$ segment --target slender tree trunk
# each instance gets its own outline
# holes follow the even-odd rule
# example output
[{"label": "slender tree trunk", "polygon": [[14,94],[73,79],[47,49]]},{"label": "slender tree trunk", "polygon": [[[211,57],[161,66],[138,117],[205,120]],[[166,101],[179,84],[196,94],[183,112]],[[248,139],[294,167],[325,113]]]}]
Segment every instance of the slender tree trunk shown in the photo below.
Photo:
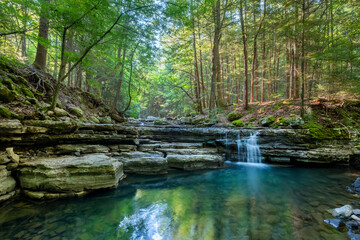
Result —
[{"label": "slender tree trunk", "polygon": [[302,0],[302,27],[301,46],[301,116],[304,117],[305,111],[304,106],[304,102],[305,78],[305,0]]},{"label": "slender tree trunk", "polygon": [[[202,100],[204,110],[207,106],[206,107],[207,97],[207,93],[205,89],[204,78],[203,72],[203,68],[202,51],[201,44],[199,44],[199,52],[200,70],[201,85],[202,89]],[[198,39],[200,43],[201,38],[200,31],[200,25],[198,20]]]},{"label": "slender tree trunk", "polygon": [[[210,112],[213,112],[214,108],[215,108],[216,96],[215,97],[216,91],[216,86],[219,88],[219,84],[215,84],[217,83],[220,76],[220,71],[219,67],[220,63],[219,58],[219,46],[221,35],[220,14],[220,0],[216,0],[216,2],[214,6],[213,7],[213,14],[215,26],[215,30],[214,37],[212,53],[212,70],[211,85],[210,104],[209,108]],[[222,89],[218,89],[218,93],[217,100],[221,102],[220,98],[219,93],[221,94],[221,90]]]},{"label": "slender tree trunk", "polygon": [[[49,24],[49,20],[44,15],[44,10],[42,10],[39,21],[39,25],[38,42],[36,55],[35,60],[33,64],[33,66],[39,69],[44,70],[46,69],[46,64],[47,50],[46,48],[41,42],[48,39]],[[44,0],[48,2],[50,1],[48,0]]]},{"label": "slender tree trunk", "polygon": [[[248,109],[249,105],[248,104],[248,64],[247,42],[247,35],[245,29],[243,13],[243,0],[241,0],[240,3],[240,16],[241,26],[243,45],[244,63],[244,80],[245,78],[244,85],[244,108],[247,109]],[[245,0],[245,4],[246,6],[246,2]]]},{"label": "slender tree trunk", "polygon": [[195,89],[195,93],[197,105],[197,109],[200,114],[203,114],[202,104],[201,97],[201,89],[199,73],[198,66],[197,58],[196,41],[195,24],[195,20],[193,17],[193,23],[194,27],[193,32],[193,49],[194,63],[194,67]]},{"label": "slender tree trunk", "polygon": [[126,53],[126,49],[124,47],[123,51],[121,65],[121,69],[119,79],[116,90],[116,94],[114,99],[112,107],[111,112],[115,112],[117,103],[118,103],[119,98],[122,84],[123,80],[124,69]]},{"label": "slender tree trunk", "polygon": [[261,102],[264,102],[265,100],[265,80],[266,64],[266,44],[265,37],[265,33],[264,31],[262,45],[263,45],[262,58],[262,77],[261,94]]}]

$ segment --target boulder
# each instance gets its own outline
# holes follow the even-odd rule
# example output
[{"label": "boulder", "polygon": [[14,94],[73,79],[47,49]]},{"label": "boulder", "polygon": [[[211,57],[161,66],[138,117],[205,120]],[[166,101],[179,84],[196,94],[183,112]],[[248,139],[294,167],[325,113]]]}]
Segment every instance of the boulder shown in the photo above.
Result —
[{"label": "boulder", "polygon": [[352,206],[350,205],[344,205],[344,206],[330,210],[330,211],[334,217],[338,217],[345,218],[350,217],[352,214]]},{"label": "boulder", "polygon": [[262,126],[267,127],[271,125],[275,120],[276,119],[272,116],[268,116],[270,117],[265,117],[260,119],[259,122]]},{"label": "boulder", "polygon": [[95,116],[90,116],[89,119],[91,122],[98,124],[100,123],[100,120]]},{"label": "boulder", "polygon": [[224,162],[223,158],[219,156],[215,155],[168,155],[166,159],[167,159],[169,167],[186,170],[206,169],[210,169],[222,167]]},{"label": "boulder", "polygon": [[57,117],[61,117],[68,116],[68,112],[66,110],[59,108],[56,107],[54,110],[54,112]]},{"label": "boulder", "polygon": [[348,229],[346,224],[340,219],[325,219],[324,222],[334,228],[340,231],[346,231]]},{"label": "boulder", "polygon": [[107,156],[104,154],[90,154],[79,157],[73,156],[67,156],[52,158],[44,158],[33,161],[20,164],[18,170],[19,181],[22,188],[28,190],[35,192],[62,193],[80,193],[98,189],[113,188],[117,186],[119,181],[123,176],[123,164],[115,159]]},{"label": "boulder", "polygon": [[70,107],[69,109],[70,113],[78,117],[82,117],[84,114],[83,110],[81,108],[77,107]]},{"label": "boulder", "polygon": [[285,125],[287,125],[293,128],[298,128],[306,123],[304,121],[301,117],[293,116],[285,120]]}]

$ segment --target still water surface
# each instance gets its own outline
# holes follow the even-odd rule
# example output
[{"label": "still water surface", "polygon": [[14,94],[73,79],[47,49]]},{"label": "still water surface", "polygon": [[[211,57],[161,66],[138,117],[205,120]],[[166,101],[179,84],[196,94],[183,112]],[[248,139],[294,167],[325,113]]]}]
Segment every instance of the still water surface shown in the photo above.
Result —
[{"label": "still water surface", "polygon": [[0,239],[141,239],[244,239],[347,239],[346,233],[341,233],[326,226],[322,221],[332,216],[325,210],[360,201],[346,191],[345,186],[350,185],[357,177],[356,173],[346,168],[307,168],[228,163],[226,168],[212,171],[177,172],[167,175],[146,177],[134,176],[128,177],[118,189],[93,194],[82,198],[40,202],[25,200],[11,202],[0,209]]}]

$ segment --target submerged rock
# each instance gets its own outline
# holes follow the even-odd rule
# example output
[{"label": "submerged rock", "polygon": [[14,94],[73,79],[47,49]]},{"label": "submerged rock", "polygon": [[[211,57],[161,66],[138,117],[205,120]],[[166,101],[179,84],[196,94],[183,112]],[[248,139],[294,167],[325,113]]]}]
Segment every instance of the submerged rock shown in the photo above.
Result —
[{"label": "submerged rock", "polygon": [[328,219],[324,220],[325,223],[331,226],[340,231],[347,231],[347,229],[348,229],[346,224],[340,219]]},{"label": "submerged rock", "polygon": [[360,194],[360,178],[357,178],[353,184],[352,185],[352,186],[354,189],[356,193]]},{"label": "submerged rock", "polygon": [[66,156],[54,158],[44,158],[33,161],[20,164],[18,173],[20,184],[23,189],[29,190],[35,192],[62,193],[78,193],[91,190],[109,188],[113,188],[117,186],[119,181],[123,176],[123,164],[115,159],[107,156],[104,154],[89,154],[81,157],[71,156]]}]

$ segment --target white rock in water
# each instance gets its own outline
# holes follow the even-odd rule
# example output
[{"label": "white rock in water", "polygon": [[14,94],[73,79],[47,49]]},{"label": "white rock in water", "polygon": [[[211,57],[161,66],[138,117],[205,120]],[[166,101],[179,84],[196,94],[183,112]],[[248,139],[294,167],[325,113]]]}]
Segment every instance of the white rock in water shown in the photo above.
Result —
[{"label": "white rock in water", "polygon": [[350,217],[352,214],[352,206],[348,205],[346,205],[342,206],[343,207],[333,209],[333,212],[332,213],[334,217]]},{"label": "white rock in water", "polygon": [[358,222],[360,222],[360,218],[355,215],[352,215],[351,218]]}]

